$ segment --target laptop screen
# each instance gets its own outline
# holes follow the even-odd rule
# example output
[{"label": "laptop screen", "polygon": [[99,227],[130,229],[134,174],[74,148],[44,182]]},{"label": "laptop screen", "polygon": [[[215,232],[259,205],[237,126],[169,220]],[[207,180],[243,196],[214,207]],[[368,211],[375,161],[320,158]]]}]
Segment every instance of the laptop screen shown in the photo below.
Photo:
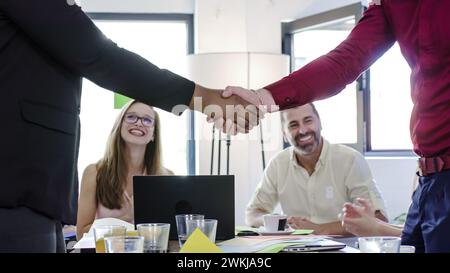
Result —
[{"label": "laptop screen", "polygon": [[135,224],[146,223],[170,223],[170,240],[177,240],[177,232],[175,219],[175,215],[180,214],[201,214],[205,215],[205,219],[217,219],[218,223],[216,237],[217,240],[225,240],[234,238],[235,232],[235,207],[234,176],[226,175],[221,176],[134,176],[133,180],[134,206],[134,210]]}]

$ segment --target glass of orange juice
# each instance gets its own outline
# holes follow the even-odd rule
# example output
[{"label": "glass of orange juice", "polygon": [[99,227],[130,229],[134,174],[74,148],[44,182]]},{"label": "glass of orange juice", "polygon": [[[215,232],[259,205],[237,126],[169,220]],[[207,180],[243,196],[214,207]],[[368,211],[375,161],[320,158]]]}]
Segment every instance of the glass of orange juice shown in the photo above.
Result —
[{"label": "glass of orange juice", "polygon": [[96,253],[105,253],[105,243],[104,238],[107,237],[118,236],[125,237],[126,235],[126,228],[125,226],[115,225],[110,225],[106,226],[100,226],[94,227],[94,237],[96,244]]}]

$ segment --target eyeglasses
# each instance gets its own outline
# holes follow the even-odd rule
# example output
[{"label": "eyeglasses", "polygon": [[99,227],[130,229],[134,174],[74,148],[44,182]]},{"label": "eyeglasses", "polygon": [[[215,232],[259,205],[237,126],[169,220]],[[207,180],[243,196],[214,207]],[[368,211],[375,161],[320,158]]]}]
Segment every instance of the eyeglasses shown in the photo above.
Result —
[{"label": "eyeglasses", "polygon": [[124,121],[129,124],[134,124],[138,122],[138,120],[141,120],[142,125],[149,127],[154,126],[155,121],[153,118],[147,117],[140,117],[133,113],[129,113],[131,114],[126,114],[124,118]]}]

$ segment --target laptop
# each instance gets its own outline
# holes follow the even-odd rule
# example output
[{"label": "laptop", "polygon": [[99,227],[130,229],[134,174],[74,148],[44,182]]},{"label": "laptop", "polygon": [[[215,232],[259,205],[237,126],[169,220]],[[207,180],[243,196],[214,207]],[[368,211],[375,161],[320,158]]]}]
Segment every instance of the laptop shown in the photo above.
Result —
[{"label": "laptop", "polygon": [[337,250],[342,249],[346,247],[346,244],[327,239],[321,239],[323,240],[315,241],[310,243],[295,245],[288,246],[283,249],[282,252],[307,252],[326,251]]},{"label": "laptop", "polygon": [[176,226],[175,215],[180,214],[201,214],[205,215],[205,219],[217,219],[218,223],[216,235],[216,240],[227,240],[235,237],[235,195],[234,176],[228,175],[221,176],[133,176],[134,210],[135,224],[146,223],[171,223],[169,239],[174,240],[178,239]]}]

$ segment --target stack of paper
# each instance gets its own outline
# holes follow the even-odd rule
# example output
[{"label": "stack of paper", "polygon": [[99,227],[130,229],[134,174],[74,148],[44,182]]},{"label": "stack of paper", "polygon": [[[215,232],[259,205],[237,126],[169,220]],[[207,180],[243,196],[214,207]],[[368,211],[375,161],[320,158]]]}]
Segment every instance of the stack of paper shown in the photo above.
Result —
[{"label": "stack of paper", "polygon": [[322,240],[327,237],[323,236],[317,236],[313,235],[301,236],[294,236],[261,236],[243,237],[239,237],[219,243],[218,245],[224,252],[229,253],[276,253],[280,251],[285,247],[291,245],[299,245],[306,244]]}]

